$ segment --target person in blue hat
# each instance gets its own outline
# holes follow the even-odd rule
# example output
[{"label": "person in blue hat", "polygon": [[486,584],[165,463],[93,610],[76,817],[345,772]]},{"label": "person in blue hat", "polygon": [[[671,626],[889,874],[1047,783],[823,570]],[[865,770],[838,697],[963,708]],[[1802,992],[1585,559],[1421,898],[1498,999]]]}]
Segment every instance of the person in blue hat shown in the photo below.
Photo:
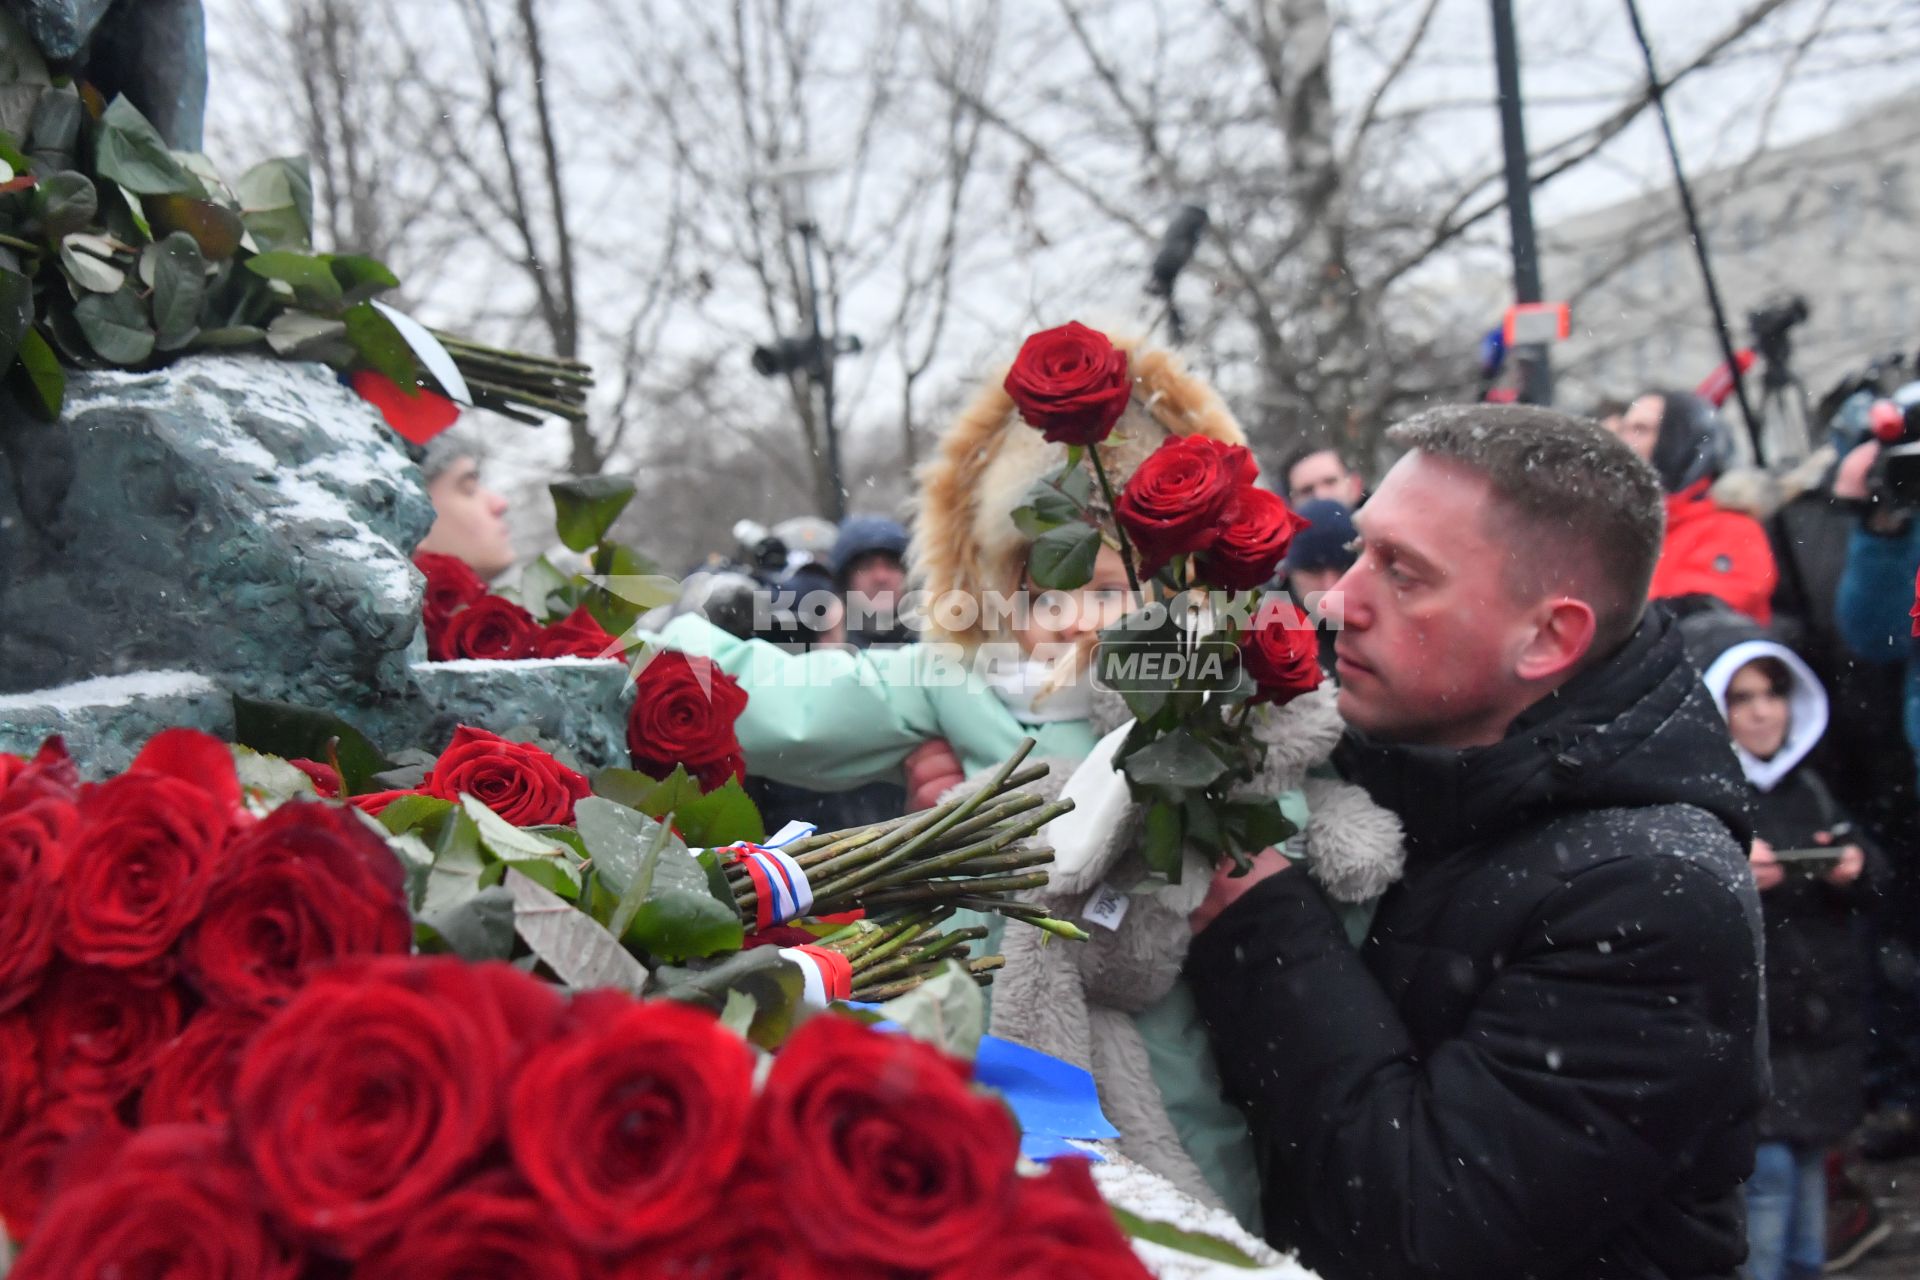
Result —
[{"label": "person in blue hat", "polygon": [[846,606],[847,640],[861,649],[876,644],[910,643],[914,636],[898,618],[898,606],[906,586],[905,557],[909,535],[901,523],[883,516],[855,516],[843,521],[830,556],[830,567]]},{"label": "person in blue hat", "polygon": [[1283,566],[1286,588],[1292,599],[1317,619],[1319,658],[1322,669],[1330,673],[1334,670],[1334,644],[1338,634],[1337,611],[1332,622],[1318,606],[1324,593],[1330,591],[1358,558],[1358,533],[1348,506],[1330,499],[1310,499],[1296,507],[1297,514],[1309,524],[1295,534]]}]

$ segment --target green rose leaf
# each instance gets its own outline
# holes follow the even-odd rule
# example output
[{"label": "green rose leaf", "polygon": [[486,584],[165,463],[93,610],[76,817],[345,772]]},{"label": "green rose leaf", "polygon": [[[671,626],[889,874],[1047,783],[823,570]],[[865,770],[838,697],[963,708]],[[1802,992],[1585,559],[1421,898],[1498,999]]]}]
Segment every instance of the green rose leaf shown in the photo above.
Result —
[{"label": "green rose leaf", "polygon": [[1157,786],[1184,789],[1203,788],[1225,774],[1227,765],[1204,744],[1185,729],[1177,729],[1121,758],[1120,763],[1128,778],[1140,786]]},{"label": "green rose leaf", "polygon": [[21,336],[15,363],[11,371],[11,380],[16,391],[31,410],[47,421],[57,421],[62,408],[66,375],[57,355],[37,327],[28,327]]},{"label": "green rose leaf", "polygon": [[177,349],[196,335],[206,284],[206,262],[193,236],[176,230],[155,246],[153,311],[158,345],[163,350]]},{"label": "green rose leaf", "polygon": [[91,294],[81,299],[74,308],[75,319],[91,346],[103,360],[122,365],[135,365],[147,360],[155,349],[156,336],[149,324],[147,310],[131,290],[123,289],[116,292]]},{"label": "green rose leaf", "polygon": [[1029,573],[1034,583],[1045,589],[1072,590],[1082,587],[1091,579],[1101,543],[1100,531],[1091,525],[1075,521],[1047,531],[1035,539],[1029,558]]},{"label": "green rose leaf", "polygon": [[407,394],[418,396],[418,367],[411,348],[390,319],[371,304],[363,301],[349,308],[342,316],[347,340],[366,363],[393,381]]},{"label": "green rose leaf", "polygon": [[242,206],[242,220],[258,248],[264,251],[309,249],[313,225],[311,184],[306,156],[270,159],[252,167],[241,177],[234,191]]},{"label": "green rose leaf", "polygon": [[342,287],[345,299],[350,302],[362,302],[378,294],[399,286],[399,278],[384,264],[369,256],[353,254],[333,254],[327,258],[329,267]]},{"label": "green rose leaf", "polygon": [[125,96],[117,96],[105,111],[95,142],[95,168],[100,176],[140,195],[177,194],[202,197],[206,194],[201,182],[168,150],[164,141],[143,114]]},{"label": "green rose leaf", "polygon": [[899,1026],[906,1034],[934,1045],[947,1053],[964,1060],[973,1060],[986,1027],[987,1001],[985,993],[962,964],[948,959],[940,972],[909,992],[884,1003],[880,1009],[882,1016]]},{"label": "green rose leaf", "polygon": [[622,936],[659,960],[670,964],[739,950],[745,932],[739,916],[704,891],[671,890],[651,896],[639,905]]},{"label": "green rose leaf", "polygon": [[515,933],[515,897],[505,886],[494,886],[477,892],[459,904],[421,915],[417,924],[431,929],[445,949],[469,961],[503,961],[511,957]]},{"label": "green rose leaf", "polygon": [[388,804],[378,816],[378,821],[394,836],[415,830],[437,829],[437,825],[454,807],[453,802],[437,796],[415,795],[399,797]]},{"label": "green rose leaf", "polygon": [[83,173],[71,170],[51,174],[39,184],[36,192],[43,229],[51,241],[93,225],[98,212],[98,194],[94,183]]},{"label": "green rose leaf", "polygon": [[238,695],[234,696],[235,740],[256,750],[290,759],[328,760],[329,745],[333,743],[347,794],[355,795],[372,789],[367,784],[371,776],[394,766],[360,730],[331,713],[282,702],[252,699]]},{"label": "green rose leaf", "polygon": [[661,968],[657,975],[664,996],[702,1005],[717,1011],[724,1008],[732,991],[753,998],[756,1010],[747,1037],[755,1044],[770,1051],[782,1044],[794,1027],[804,996],[804,978],[799,968],[779,955],[776,947],[761,947],[731,955],[706,968]]},{"label": "green rose leaf", "polygon": [[1228,843],[1242,852],[1256,853],[1279,845],[1297,833],[1297,827],[1283,813],[1277,802],[1270,800],[1245,802],[1229,802],[1221,806]]},{"label": "green rose leaf", "polygon": [[1151,870],[1177,882],[1181,868],[1182,823],[1179,810],[1174,806],[1157,802],[1149,807],[1145,821],[1145,832],[1142,847],[1142,858]]},{"label": "green rose leaf", "polygon": [[153,233],[159,236],[181,233],[190,236],[205,259],[212,261],[226,261],[238,251],[246,229],[239,214],[217,201],[186,196],[147,196],[141,203]]},{"label": "green rose leaf", "polygon": [[634,496],[635,486],[631,480],[605,475],[565,480],[549,486],[556,508],[556,528],[562,543],[574,552],[585,552],[603,539],[607,531]]},{"label": "green rose leaf", "polygon": [[60,242],[59,255],[62,268],[73,284],[86,291],[103,294],[113,294],[126,282],[126,272],[112,261],[113,243],[109,238],[75,231],[64,237]]},{"label": "green rose leaf", "polygon": [[341,367],[351,363],[357,356],[347,339],[345,326],[341,321],[297,310],[284,310],[274,317],[266,330],[266,340],[274,353],[284,359],[317,361]]},{"label": "green rose leaf", "polygon": [[291,286],[302,305],[330,309],[342,303],[345,294],[324,256],[282,250],[263,253],[246,260],[247,269],[263,278],[281,281]]},{"label": "green rose leaf", "polygon": [[678,806],[674,811],[674,824],[689,845],[707,848],[719,848],[741,841],[763,842],[768,835],[761,814],[736,777],[729,777],[721,786]]},{"label": "green rose leaf", "polygon": [[[623,895],[637,883],[643,885],[642,896],[678,889],[706,893],[708,877],[683,843],[667,831],[663,839],[659,835],[666,825],[623,805],[598,797],[589,797],[576,803],[576,823],[601,881],[616,894]],[[660,839],[658,854],[649,862],[648,853]]]},{"label": "green rose leaf", "polygon": [[242,347],[267,342],[268,336],[266,329],[255,326],[226,326],[202,330],[197,337],[197,345],[202,347],[221,348]]},{"label": "green rose leaf", "polygon": [[481,891],[489,866],[480,846],[477,830],[465,813],[455,811],[444,825],[416,907],[421,914],[434,914],[459,905]]},{"label": "green rose leaf", "polygon": [[601,924],[518,871],[509,868],[502,881],[513,897],[515,929],[531,950],[566,984],[577,989],[613,988],[637,995],[648,980],[647,970]]}]

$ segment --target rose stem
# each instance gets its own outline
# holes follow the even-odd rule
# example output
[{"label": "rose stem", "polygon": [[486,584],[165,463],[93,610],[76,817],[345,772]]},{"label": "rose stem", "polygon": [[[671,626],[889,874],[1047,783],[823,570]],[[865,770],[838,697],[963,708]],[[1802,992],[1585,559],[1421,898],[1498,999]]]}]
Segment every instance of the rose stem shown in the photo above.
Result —
[{"label": "rose stem", "polygon": [[[1022,770],[1018,766],[1036,743],[1031,737],[1023,739],[1015,753],[998,767],[992,777],[975,792],[928,811],[869,840],[874,828],[855,829],[850,838],[822,848],[823,860],[808,868],[817,910],[834,895],[904,861],[916,851],[947,837],[985,804],[1011,788],[1045,777],[1050,769],[1041,763]],[[758,895],[742,866],[728,863],[728,878],[739,908],[746,913],[756,905]],[[798,858],[804,868],[813,859]]]},{"label": "rose stem", "polygon": [[854,868],[831,884],[815,887],[816,899],[834,894],[844,894],[854,887],[873,879],[912,857],[918,850],[929,847],[944,834],[977,811],[987,800],[1000,792],[1035,745],[1035,738],[1024,737],[1013,755],[999,766],[986,785],[961,800],[950,811],[920,830],[904,836],[899,842],[875,860]]},{"label": "rose stem", "polygon": [[952,915],[952,908],[947,908],[931,914],[918,917],[910,926],[902,929],[884,943],[863,953],[856,964],[856,969],[870,968],[888,957],[895,954]]},{"label": "rose stem", "polygon": [[1118,515],[1117,506],[1110,482],[1099,457],[1099,448],[1097,442],[1088,447],[1088,456],[1099,482],[1109,510],[1113,517],[1115,529],[1124,566],[1131,590],[1137,605],[1144,603],[1129,542],[1123,524]]},{"label": "rose stem", "polygon": [[939,857],[897,870],[865,887],[862,892],[894,888],[928,880],[936,873],[976,876],[989,869],[1000,869],[995,864],[1018,858],[1018,866],[1033,866],[1052,861],[1052,847],[1039,845],[1007,848],[1013,841],[1030,832],[1009,832]]},{"label": "rose stem", "polygon": [[863,970],[856,971],[859,975],[857,982],[869,984],[887,976],[918,967],[972,940],[986,937],[989,931],[986,927],[975,926],[939,936],[936,940],[915,950],[894,956],[883,964],[875,964]]},{"label": "rose stem", "polygon": [[933,881],[884,890],[871,897],[863,895],[862,899],[869,907],[880,906],[938,904],[953,905],[955,896],[983,896],[1043,887],[1049,882],[1046,872],[1034,872],[1029,874],[1004,876],[965,880]]}]

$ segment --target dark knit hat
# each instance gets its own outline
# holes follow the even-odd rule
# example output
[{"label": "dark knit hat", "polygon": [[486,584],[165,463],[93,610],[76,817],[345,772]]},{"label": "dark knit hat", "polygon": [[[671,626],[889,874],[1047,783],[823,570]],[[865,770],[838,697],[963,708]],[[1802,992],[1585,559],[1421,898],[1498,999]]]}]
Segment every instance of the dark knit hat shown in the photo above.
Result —
[{"label": "dark knit hat", "polygon": [[1309,524],[1295,534],[1285,561],[1285,569],[1290,572],[1297,569],[1348,569],[1359,556],[1353,545],[1359,536],[1348,508],[1339,502],[1327,499],[1312,499],[1298,505],[1295,512]]}]

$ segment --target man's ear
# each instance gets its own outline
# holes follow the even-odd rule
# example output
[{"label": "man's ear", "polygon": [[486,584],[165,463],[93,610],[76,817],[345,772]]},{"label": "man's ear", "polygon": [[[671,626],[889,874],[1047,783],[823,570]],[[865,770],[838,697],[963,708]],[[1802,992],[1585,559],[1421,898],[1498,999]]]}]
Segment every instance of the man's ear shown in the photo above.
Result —
[{"label": "man's ear", "polygon": [[1537,614],[1535,631],[1518,657],[1515,674],[1527,682],[1551,682],[1566,678],[1587,655],[1592,646],[1596,631],[1596,620],[1593,608],[1587,602],[1574,598],[1560,597],[1543,602]]}]

